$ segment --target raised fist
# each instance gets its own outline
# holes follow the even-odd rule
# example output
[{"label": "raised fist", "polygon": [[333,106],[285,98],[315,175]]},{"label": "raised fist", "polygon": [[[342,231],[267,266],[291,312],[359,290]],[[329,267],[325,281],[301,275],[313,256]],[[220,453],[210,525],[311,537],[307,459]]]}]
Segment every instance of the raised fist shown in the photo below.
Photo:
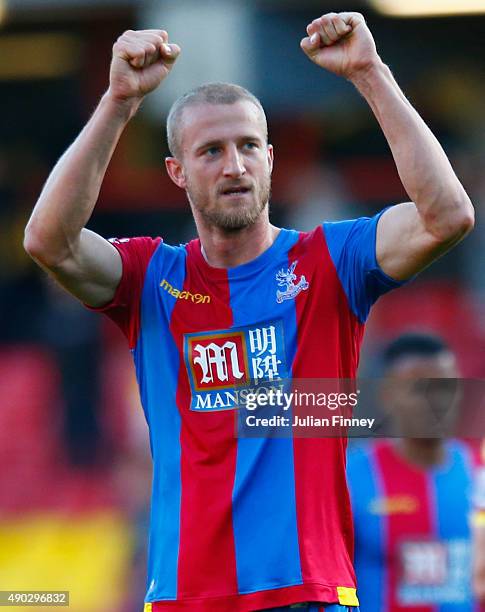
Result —
[{"label": "raised fist", "polygon": [[127,100],[131,98],[141,98],[158,87],[171,70],[180,52],[180,46],[168,43],[168,35],[166,31],[153,29],[137,31],[129,30],[121,35],[113,46],[113,53],[110,70],[110,94],[117,100]]},{"label": "raised fist", "polygon": [[365,22],[364,18],[360,13],[348,12],[329,13],[311,22],[307,27],[308,36],[302,39],[300,45],[305,54],[316,64],[338,75],[351,79],[377,62],[379,59],[373,37]]}]

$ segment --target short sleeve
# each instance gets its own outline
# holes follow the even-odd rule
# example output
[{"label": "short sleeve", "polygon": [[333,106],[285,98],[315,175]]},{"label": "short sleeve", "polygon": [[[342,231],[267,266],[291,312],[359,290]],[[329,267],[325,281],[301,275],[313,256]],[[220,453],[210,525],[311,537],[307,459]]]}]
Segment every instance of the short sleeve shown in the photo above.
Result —
[{"label": "short sleeve", "polygon": [[140,305],[146,271],[153,254],[161,242],[161,238],[136,237],[134,238],[114,238],[109,240],[121,255],[122,263],[122,276],[113,299],[106,305],[97,308],[87,307],[92,310],[106,314],[119,326],[129,341],[130,348],[134,348],[137,341],[140,324]]},{"label": "short sleeve", "polygon": [[363,217],[352,220],[324,223],[323,228],[330,255],[353,312],[362,323],[366,321],[371,307],[378,297],[392,289],[403,285],[405,281],[401,282],[391,278],[382,271],[376,259],[376,233],[378,221],[384,210],[373,217]]}]

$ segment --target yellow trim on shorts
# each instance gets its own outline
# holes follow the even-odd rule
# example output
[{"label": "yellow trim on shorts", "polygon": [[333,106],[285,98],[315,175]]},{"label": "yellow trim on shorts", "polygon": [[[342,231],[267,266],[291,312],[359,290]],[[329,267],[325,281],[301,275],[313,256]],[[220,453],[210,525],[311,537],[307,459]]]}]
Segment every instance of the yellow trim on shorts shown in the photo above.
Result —
[{"label": "yellow trim on shorts", "polygon": [[359,602],[356,593],[356,589],[354,588],[337,586],[337,591],[339,603],[340,605],[349,606],[359,606]]},{"label": "yellow trim on shorts", "polygon": [[[355,588],[345,587],[337,586],[337,592],[340,605],[353,606],[359,606],[359,602],[357,597]],[[144,612],[152,612],[152,603],[144,603]]]}]

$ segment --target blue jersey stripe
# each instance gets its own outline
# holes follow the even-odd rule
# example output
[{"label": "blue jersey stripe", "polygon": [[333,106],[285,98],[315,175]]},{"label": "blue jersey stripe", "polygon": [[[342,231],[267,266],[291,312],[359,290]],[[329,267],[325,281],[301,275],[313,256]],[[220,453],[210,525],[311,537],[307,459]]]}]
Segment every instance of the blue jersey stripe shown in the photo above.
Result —
[{"label": "blue jersey stripe", "polygon": [[[173,366],[179,362],[179,354],[169,330],[170,318],[177,299],[163,291],[161,302],[158,295],[160,279],[169,273],[171,280],[176,287],[184,287],[186,249],[173,247],[162,244],[155,253],[148,267],[142,297],[141,316],[142,320],[141,333],[134,352],[135,365],[140,386],[141,399],[144,407],[149,406],[151,410],[146,414],[150,427],[150,441],[154,465],[152,500],[158,500],[152,506],[148,561],[147,592],[146,601],[154,601],[161,599],[177,599],[177,569],[179,545],[181,485],[180,466],[180,438],[181,420],[178,411],[163,408],[175,405],[179,369]],[[139,377],[139,372],[153,372],[157,375]],[[165,406],[160,404],[160,398],[166,398]],[[156,443],[151,439],[155,431],[157,436]],[[159,325],[164,319],[167,325]],[[152,511],[156,506],[157,514]]]},{"label": "blue jersey stripe", "polygon": [[[239,593],[245,593],[302,583],[297,526],[292,439],[246,439],[238,440],[236,471],[233,495],[233,520]],[[296,315],[293,303],[276,304],[276,275],[278,267],[288,266],[288,250],[297,241],[298,233],[283,231],[277,242],[281,248],[275,253],[273,248],[271,260],[265,260],[265,277],[260,271],[257,287],[252,282],[253,278],[241,274],[241,268],[228,272],[234,328],[248,323],[248,312],[254,322],[284,317],[286,362],[291,365],[296,347]]]},{"label": "blue jersey stripe", "polygon": [[[360,605],[360,609],[364,612],[384,612],[387,608],[387,598],[384,551],[387,550],[386,541],[386,517],[381,515],[376,511],[369,513],[369,506],[384,496],[379,468],[371,446],[369,448],[355,447],[348,451],[347,474],[354,518],[355,532],[355,553],[354,564],[357,580],[357,594]],[[373,556],[369,558],[369,548],[373,550]]]},{"label": "blue jersey stripe", "polygon": [[448,543],[448,565],[450,574],[448,579],[447,589],[451,597],[456,597],[456,603],[446,603],[437,607],[438,612],[472,612],[475,608],[472,600],[471,583],[471,551],[469,521],[471,490],[473,480],[471,459],[470,454],[465,447],[458,443],[450,443],[447,449],[447,458],[444,465],[433,470],[431,479],[434,492],[437,536],[440,540]]}]

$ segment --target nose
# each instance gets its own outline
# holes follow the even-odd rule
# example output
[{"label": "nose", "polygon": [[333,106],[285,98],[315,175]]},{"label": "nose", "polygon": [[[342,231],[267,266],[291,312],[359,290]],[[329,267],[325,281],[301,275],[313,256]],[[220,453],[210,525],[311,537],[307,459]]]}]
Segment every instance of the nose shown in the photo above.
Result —
[{"label": "nose", "polygon": [[238,149],[237,146],[230,146],[226,152],[224,167],[224,175],[230,177],[240,177],[244,175],[246,171],[244,164],[243,158]]}]

